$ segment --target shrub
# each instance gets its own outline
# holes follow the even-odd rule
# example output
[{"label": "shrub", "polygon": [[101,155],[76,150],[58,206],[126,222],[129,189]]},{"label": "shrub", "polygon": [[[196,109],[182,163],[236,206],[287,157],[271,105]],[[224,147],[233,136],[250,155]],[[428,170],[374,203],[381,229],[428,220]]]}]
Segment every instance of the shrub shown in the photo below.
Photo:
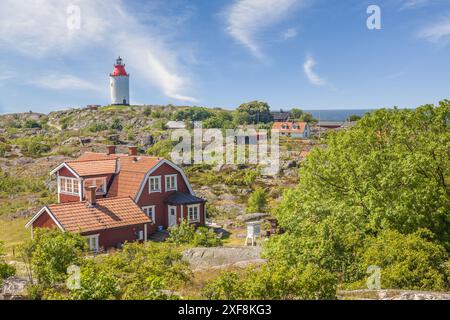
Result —
[{"label": "shrub", "polygon": [[39,157],[43,154],[48,152],[51,150],[51,146],[43,141],[41,137],[34,137],[32,138],[22,139],[18,141],[22,152],[25,156],[35,157]]},{"label": "shrub", "polygon": [[365,246],[360,254],[362,262],[361,264],[362,272],[365,272],[369,266],[374,265],[381,268],[381,284],[383,288],[398,289],[423,290],[449,290],[450,277],[449,268],[447,264],[448,255],[444,247],[431,241],[433,235],[428,231],[420,230],[414,234],[404,235],[396,231],[387,230],[381,233],[379,236],[368,239]]},{"label": "shrub", "polygon": [[105,123],[101,123],[98,122],[91,124],[88,128],[89,131],[95,133],[95,132],[99,132],[103,131],[108,130],[108,127]]},{"label": "shrub", "polygon": [[5,157],[7,152],[10,152],[11,150],[11,146],[8,144],[1,142],[0,143],[0,157]]},{"label": "shrub", "polygon": [[4,250],[4,246],[3,242],[0,241],[0,285],[1,287],[2,280],[10,277],[14,275],[15,275],[16,270],[15,270],[14,266],[8,264],[5,260]]},{"label": "shrub", "polygon": [[244,290],[240,275],[235,272],[230,272],[224,271],[215,279],[207,284],[202,290],[202,296],[209,300],[237,300],[241,299],[244,295]]},{"label": "shrub", "polygon": [[189,224],[186,220],[183,220],[180,224],[174,227],[170,228],[169,229],[170,235],[168,239],[166,240],[170,243],[173,243],[177,245],[187,244],[191,244],[193,242],[195,235],[195,230],[193,226]]},{"label": "shrub", "polygon": [[267,203],[267,195],[264,189],[257,187],[253,193],[250,196],[248,200],[247,207],[247,213],[257,213],[262,212],[266,209]]},{"label": "shrub", "polygon": [[41,124],[35,120],[32,120],[30,119],[26,121],[23,126],[25,128],[41,128]]},{"label": "shrub", "polygon": [[209,229],[205,227],[199,227],[195,233],[192,243],[194,246],[209,247],[213,247],[222,246],[222,240],[218,238],[217,234],[211,229]]},{"label": "shrub", "polygon": [[122,123],[121,125],[121,120],[117,118],[115,118],[114,120],[113,118],[113,123],[111,125],[111,129],[119,131],[122,131],[123,127]]}]

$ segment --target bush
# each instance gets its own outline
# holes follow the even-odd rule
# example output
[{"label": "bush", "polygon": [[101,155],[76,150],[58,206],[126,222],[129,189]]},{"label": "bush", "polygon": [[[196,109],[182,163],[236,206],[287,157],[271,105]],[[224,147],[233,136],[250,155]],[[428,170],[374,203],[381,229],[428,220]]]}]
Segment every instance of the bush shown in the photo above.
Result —
[{"label": "bush", "polygon": [[122,123],[121,125],[121,120],[117,118],[116,117],[113,121],[113,123],[111,125],[111,129],[119,131],[122,131],[123,127]]},{"label": "bush", "polygon": [[218,238],[217,234],[211,229],[209,229],[205,227],[199,227],[195,233],[192,243],[194,246],[209,247],[213,247],[222,246],[222,240]]},{"label": "bush", "polygon": [[362,272],[365,272],[369,266],[373,265],[381,268],[381,284],[383,288],[396,289],[423,290],[430,290],[443,291],[449,289],[450,277],[449,267],[447,266],[448,255],[444,247],[431,241],[432,235],[429,231],[421,230],[413,234],[403,235],[396,231],[392,231],[388,230],[383,232],[378,237],[368,238],[366,244],[361,253],[361,264]]},{"label": "bush", "polygon": [[6,153],[11,151],[11,145],[10,145],[6,143],[0,142],[0,157],[5,157],[6,155]]},{"label": "bush", "polygon": [[30,119],[26,121],[23,126],[25,128],[41,128],[41,124],[35,120],[32,120]]},{"label": "bush", "polygon": [[169,229],[170,235],[168,239],[166,240],[170,243],[173,243],[177,245],[187,244],[191,244],[193,242],[195,235],[195,230],[193,226],[189,224],[186,220],[183,220],[180,224],[174,227],[170,228]]},{"label": "bush", "polygon": [[248,200],[247,207],[247,213],[258,213],[262,212],[266,209],[267,203],[267,195],[264,189],[257,187],[253,193],[250,196]]},{"label": "bush", "polygon": [[15,270],[14,266],[8,264],[5,260],[4,250],[4,246],[3,242],[0,241],[0,285],[1,287],[2,280],[10,277],[14,275],[15,275],[16,270]]},{"label": "bush", "polygon": [[103,131],[108,130],[108,126],[106,124],[97,122],[92,124],[88,127],[88,129],[89,131],[95,133],[95,132],[99,132]]},{"label": "bush", "polygon": [[230,272],[224,271],[215,279],[207,284],[202,290],[202,296],[209,300],[237,300],[241,299],[244,295],[244,290],[240,275],[235,272]]},{"label": "bush", "polygon": [[41,154],[47,153],[51,150],[51,146],[43,141],[42,137],[36,137],[32,138],[22,139],[18,141],[22,152],[25,156],[34,157],[39,157],[43,155]]},{"label": "bush", "polygon": [[81,265],[83,252],[87,250],[87,246],[85,238],[77,234],[57,230],[37,229],[33,239],[23,245],[21,249],[21,254],[28,269],[33,271],[33,275],[37,278],[38,284],[46,288],[64,282],[67,277],[67,268],[72,265]]}]

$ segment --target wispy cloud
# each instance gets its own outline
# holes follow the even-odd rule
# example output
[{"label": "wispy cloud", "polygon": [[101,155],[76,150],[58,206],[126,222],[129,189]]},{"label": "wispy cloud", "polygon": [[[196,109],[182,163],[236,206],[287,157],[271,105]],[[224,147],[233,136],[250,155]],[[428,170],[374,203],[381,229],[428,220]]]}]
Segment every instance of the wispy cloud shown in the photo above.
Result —
[{"label": "wispy cloud", "polygon": [[295,9],[304,3],[304,0],[237,0],[226,10],[227,31],[235,40],[243,45],[256,57],[260,59],[265,58],[261,48],[261,42],[260,33],[265,29],[272,25],[277,23],[290,14]]},{"label": "wispy cloud", "polygon": [[291,28],[287,29],[287,30],[283,32],[282,36],[283,40],[287,40],[293,38],[297,36],[297,30],[294,28]]},{"label": "wispy cloud", "polygon": [[318,76],[313,69],[316,64],[316,62],[312,56],[307,56],[303,66],[305,74],[309,82],[314,85],[319,86],[323,86],[327,84],[327,81]]},{"label": "wispy cloud", "polygon": [[450,38],[450,15],[447,16],[447,17],[437,22],[426,27],[419,31],[418,36],[420,38],[425,39],[431,42],[438,42]]},{"label": "wispy cloud", "polygon": [[[166,96],[174,99],[191,101],[196,100],[187,93],[192,90],[192,79],[187,66],[182,58],[182,50],[176,47],[172,37],[180,29],[178,23],[183,22],[172,17],[160,17],[155,10],[149,10],[145,15],[146,22],[153,21],[153,23],[143,23],[137,18],[138,14],[129,11],[122,0],[99,1],[83,0],[74,1],[64,0],[43,0],[27,1],[3,0],[0,15],[0,46],[16,51],[23,55],[38,59],[64,54],[68,56],[98,49],[109,51],[112,56],[120,54],[124,56],[132,74],[147,80],[149,84],[157,88]],[[71,29],[66,26],[71,15],[67,10],[74,2],[81,10],[81,29]],[[163,19],[171,20],[172,24],[162,23]],[[172,28],[170,32],[161,28]]]},{"label": "wispy cloud", "polygon": [[55,90],[82,90],[101,91],[102,89],[101,87],[93,83],[72,75],[68,74],[49,74],[32,80],[28,83],[38,87],[46,89]]},{"label": "wispy cloud", "polygon": [[422,7],[432,2],[429,0],[402,0],[402,5],[400,9],[402,10],[409,9],[413,9],[417,8]]},{"label": "wispy cloud", "polygon": [[14,79],[16,77],[16,73],[12,71],[2,71],[4,72],[0,72],[0,81],[4,81]]}]

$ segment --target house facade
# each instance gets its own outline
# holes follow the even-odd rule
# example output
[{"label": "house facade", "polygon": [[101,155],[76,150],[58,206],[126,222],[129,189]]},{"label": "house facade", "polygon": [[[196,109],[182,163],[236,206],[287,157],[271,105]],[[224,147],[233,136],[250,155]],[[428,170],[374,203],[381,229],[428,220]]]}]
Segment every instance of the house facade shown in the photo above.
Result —
[{"label": "house facade", "polygon": [[277,131],[282,136],[289,136],[287,137],[306,139],[310,138],[311,134],[311,129],[309,124],[305,122],[275,122],[273,125],[272,129],[273,131]]},{"label": "house facade", "polygon": [[[188,180],[182,169],[166,159],[139,155],[136,147],[130,147],[127,154],[116,153],[115,146],[109,146],[107,153],[85,153],[77,159],[60,164],[50,173],[57,178],[58,204],[42,208],[27,224],[27,228],[57,227],[63,231],[76,232],[88,237],[94,235],[92,242],[94,250],[111,248],[125,242],[135,240],[144,241],[158,229],[164,229],[175,226],[184,220],[196,225],[204,225],[206,219],[205,200],[196,197]],[[91,224],[91,218],[96,222]],[[120,205],[116,204],[120,198]]]}]

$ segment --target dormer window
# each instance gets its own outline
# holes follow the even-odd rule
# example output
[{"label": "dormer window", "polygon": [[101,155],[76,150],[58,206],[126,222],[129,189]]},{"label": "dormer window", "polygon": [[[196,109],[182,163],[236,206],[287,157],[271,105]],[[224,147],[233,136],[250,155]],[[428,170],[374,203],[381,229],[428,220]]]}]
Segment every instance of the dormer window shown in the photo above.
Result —
[{"label": "dormer window", "polygon": [[166,175],[165,178],[165,191],[177,191],[177,176],[176,174],[174,175]]},{"label": "dormer window", "polygon": [[287,128],[287,126],[283,124],[282,127],[283,130],[286,130]]},{"label": "dormer window", "polygon": [[75,178],[65,177],[60,176],[58,179],[58,189],[59,193],[61,193],[71,195],[79,195],[79,183],[78,179]]},{"label": "dormer window", "polygon": [[93,178],[91,179],[86,179],[85,182],[85,187],[89,187],[94,186],[97,188],[96,193],[98,195],[104,195],[107,193],[107,189],[106,178]]}]

